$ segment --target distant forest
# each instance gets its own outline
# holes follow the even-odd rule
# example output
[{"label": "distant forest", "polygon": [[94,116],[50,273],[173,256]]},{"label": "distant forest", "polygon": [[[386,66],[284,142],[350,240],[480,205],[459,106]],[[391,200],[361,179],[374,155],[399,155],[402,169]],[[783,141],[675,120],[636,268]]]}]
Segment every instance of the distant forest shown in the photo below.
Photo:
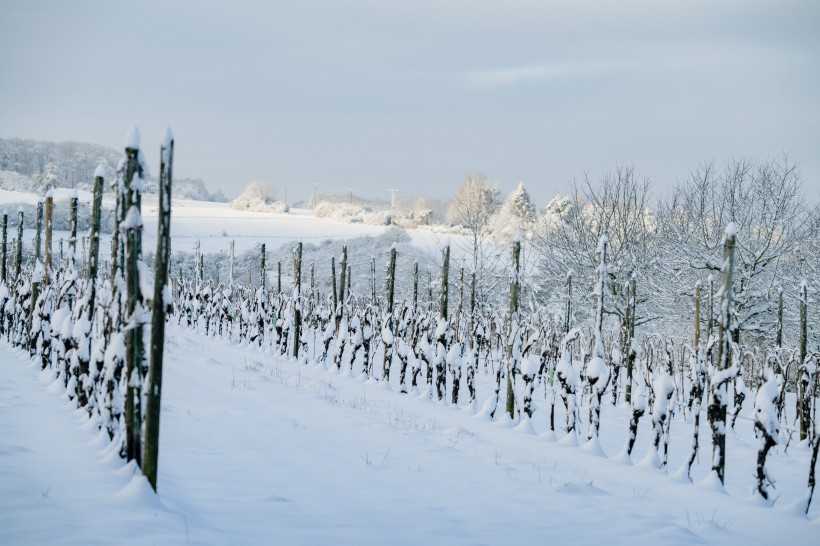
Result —
[{"label": "distant forest", "polygon": [[[93,174],[98,164],[105,165],[108,180],[112,180],[122,153],[112,148],[96,144],[69,142],[56,143],[44,141],[17,139],[0,139],[0,189],[38,193],[44,193],[50,188],[69,188],[89,191],[93,189]],[[198,178],[182,178],[174,177],[174,197],[209,201],[228,201],[221,191],[209,193],[203,180]],[[149,172],[146,176],[147,190],[152,191],[156,188],[155,179]]]}]

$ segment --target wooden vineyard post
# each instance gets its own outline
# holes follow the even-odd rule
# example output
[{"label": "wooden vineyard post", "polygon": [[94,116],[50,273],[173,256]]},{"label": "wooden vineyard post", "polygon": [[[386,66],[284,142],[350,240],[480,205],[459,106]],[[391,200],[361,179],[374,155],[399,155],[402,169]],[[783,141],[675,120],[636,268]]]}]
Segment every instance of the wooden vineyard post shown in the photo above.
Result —
[{"label": "wooden vineyard post", "polygon": [[4,210],[2,216],[2,262],[0,266],[0,279],[4,284],[7,279],[7,244],[8,222],[8,212]]},{"label": "wooden vineyard post", "polygon": [[733,295],[732,287],[736,228],[734,223],[730,223],[726,230],[724,249],[724,259],[722,268],[723,278],[723,285],[719,313],[717,359],[716,371],[721,380],[712,382],[712,397],[708,410],[708,416],[713,432],[713,454],[712,469],[716,474],[723,485],[725,477],[726,435],[727,391],[727,384],[731,378],[728,373],[722,373],[729,368],[731,343],[731,311]]},{"label": "wooden vineyard post", "polygon": [[806,440],[809,436],[811,425],[811,377],[813,374],[809,373],[807,367],[808,363],[806,358],[807,354],[807,306],[808,302],[807,285],[806,281],[803,281],[800,286],[799,329],[799,367],[797,383],[798,390],[797,397],[798,416],[800,436],[801,441]]},{"label": "wooden vineyard post", "polygon": [[89,317],[93,318],[96,294],[96,279],[99,267],[99,237],[101,218],[101,208],[102,202],[105,172],[104,166],[100,163],[95,172],[93,201],[92,206],[92,216],[89,255],[88,279],[90,284],[89,303]]},{"label": "wooden vineyard post", "polygon": [[441,276],[440,308],[440,318],[447,319],[448,317],[449,285],[449,273],[450,251],[450,246],[448,242],[443,250],[443,262]]},{"label": "wooden vineyard post", "polygon": [[[332,312],[334,317],[338,316],[337,308],[338,306],[338,296],[337,291],[336,276],[335,257],[331,255],[331,286],[332,308]],[[335,326],[336,330],[338,333],[339,320],[335,319]]]},{"label": "wooden vineyard post", "polygon": [[342,252],[342,257],[340,263],[340,280],[338,290],[338,311],[336,317],[336,330],[338,332],[345,304],[345,290],[347,266],[347,245],[343,245]]},{"label": "wooden vineyard post", "polygon": [[281,273],[281,261],[277,261],[277,294],[281,294],[282,290]]},{"label": "wooden vineyard post", "polygon": [[777,309],[777,318],[776,341],[776,345],[778,348],[782,348],[782,341],[783,319],[783,292],[782,288],[778,288]]},{"label": "wooden vineyard post", "polygon": [[301,295],[301,277],[302,255],[302,243],[299,242],[293,252],[294,284],[293,296],[294,300],[294,322],[293,357],[298,359],[299,355],[299,350],[301,343],[301,326],[302,318],[300,297]]},{"label": "wooden vineyard post", "polygon": [[513,270],[510,285],[510,308],[507,356],[507,379],[506,402],[506,411],[509,415],[510,419],[514,419],[515,409],[514,384],[515,376],[518,372],[518,366],[517,357],[514,353],[515,349],[513,340],[517,337],[520,285],[520,255],[521,245],[520,241],[517,237],[513,244],[512,253],[512,260]]},{"label": "wooden vineyard post", "polygon": [[697,282],[695,286],[694,295],[694,350],[697,351],[700,343],[700,305],[701,301],[700,288],[700,282]]},{"label": "wooden vineyard post", "polygon": [[384,381],[388,381],[389,379],[392,356],[392,351],[393,343],[392,337],[394,330],[394,321],[393,317],[395,278],[396,258],[396,249],[395,244],[391,245],[386,286],[386,293],[387,299],[385,316],[386,326],[390,333],[391,338],[389,342],[384,342],[383,367],[383,372],[382,376]]},{"label": "wooden vineyard post", "polygon": [[436,354],[435,358],[436,368],[436,389],[438,400],[442,400],[446,390],[446,372],[445,361],[447,353],[447,337],[446,333],[447,329],[446,324],[448,319],[449,279],[450,255],[450,245],[448,241],[443,250],[443,261],[441,275],[440,312],[439,324],[436,329]]},{"label": "wooden vineyard post", "polygon": [[69,263],[71,269],[76,269],[76,253],[78,210],[78,198],[75,190],[70,200],[70,209],[69,226],[70,230],[69,245]]},{"label": "wooden vineyard post", "polygon": [[127,460],[135,460],[138,465],[142,466],[141,432],[142,424],[142,411],[141,407],[144,349],[142,317],[143,312],[138,264],[141,259],[141,246],[142,220],[140,215],[141,195],[141,188],[138,158],[139,148],[139,132],[135,127],[130,134],[125,149],[126,159],[124,185],[124,209],[126,213],[123,225],[126,231],[125,265],[127,296],[127,329],[125,338],[126,352],[126,373],[127,383],[125,407],[126,423],[126,452]]},{"label": "wooden vineyard post", "polygon": [[233,287],[234,271],[234,258],[235,244],[235,240],[232,240],[230,244],[229,272],[228,286],[231,288]]},{"label": "wooden vineyard post", "polygon": [[22,261],[22,247],[23,233],[24,213],[21,208],[18,212],[18,218],[17,235],[16,244],[15,267],[15,283],[19,278],[21,273]]},{"label": "wooden vineyard post", "polygon": [[34,245],[35,255],[35,263],[41,259],[42,235],[43,221],[43,201],[38,199],[36,211],[36,228]]},{"label": "wooden vineyard post", "polygon": [[142,470],[155,492],[157,488],[157,480],[163,363],[165,319],[166,313],[171,311],[171,301],[166,301],[165,297],[169,270],[171,241],[170,234],[173,147],[173,137],[167,129],[160,155],[161,159],[159,187],[159,213],[152,315],[151,342],[150,351],[149,385],[146,402],[144,451]]},{"label": "wooden vineyard post", "polygon": [[50,282],[52,270],[52,255],[53,217],[53,197],[50,191],[46,193],[45,204],[45,263],[46,283]]},{"label": "wooden vineyard post", "polygon": [[264,294],[266,287],[266,276],[265,272],[266,264],[265,262],[266,258],[266,244],[261,242],[260,257],[260,286]]}]

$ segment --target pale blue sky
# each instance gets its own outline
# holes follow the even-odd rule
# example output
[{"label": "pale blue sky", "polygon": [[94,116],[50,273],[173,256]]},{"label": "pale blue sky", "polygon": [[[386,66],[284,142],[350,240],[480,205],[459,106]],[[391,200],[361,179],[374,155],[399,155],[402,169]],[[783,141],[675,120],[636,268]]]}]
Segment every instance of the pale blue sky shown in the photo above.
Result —
[{"label": "pale blue sky", "polygon": [[316,182],[320,191],[354,193],[388,199],[388,188],[400,188],[400,195],[453,196],[464,173],[480,170],[499,183],[506,193],[522,180],[540,206],[587,171],[594,178],[622,163],[634,164],[639,173],[653,179],[658,194],[704,160],[744,156],[764,158],[785,153],[800,164],[810,198],[820,193],[820,1],[539,1],[415,0],[171,2],[52,1],[4,0],[0,25],[0,136],[93,142],[120,147],[130,126],[138,124],[153,171],[164,126],[171,125],[176,136],[176,174],[202,177],[210,187],[235,196],[250,180],[268,180],[281,188],[287,183],[290,201],[310,195]]}]

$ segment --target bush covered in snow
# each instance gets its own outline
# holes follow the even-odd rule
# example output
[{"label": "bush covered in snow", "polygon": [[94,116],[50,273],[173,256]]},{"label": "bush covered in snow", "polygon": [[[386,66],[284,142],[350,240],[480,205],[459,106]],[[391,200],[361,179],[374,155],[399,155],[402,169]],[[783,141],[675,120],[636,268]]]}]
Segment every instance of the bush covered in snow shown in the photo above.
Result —
[{"label": "bush covered in snow", "polygon": [[256,212],[287,212],[288,208],[285,203],[277,200],[276,193],[272,186],[269,182],[253,181],[248,185],[238,197],[230,202],[229,206],[234,209]]}]

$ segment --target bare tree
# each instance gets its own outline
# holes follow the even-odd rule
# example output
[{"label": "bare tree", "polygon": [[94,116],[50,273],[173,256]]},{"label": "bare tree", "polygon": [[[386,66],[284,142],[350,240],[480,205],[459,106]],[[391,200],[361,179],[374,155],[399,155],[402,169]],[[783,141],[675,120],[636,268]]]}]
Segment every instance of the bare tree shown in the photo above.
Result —
[{"label": "bare tree", "polygon": [[[628,299],[625,287],[635,273],[647,274],[652,263],[651,254],[656,242],[654,237],[655,219],[648,205],[651,187],[650,179],[637,177],[633,166],[619,166],[612,172],[608,173],[594,183],[587,175],[581,187],[573,182],[571,195],[554,197],[539,219],[535,229],[534,243],[539,255],[539,269],[550,285],[561,286],[568,273],[572,272],[580,285],[592,287],[597,266],[596,248],[602,235],[608,235],[608,289],[610,293],[604,313],[617,315],[622,322],[626,320]],[[653,317],[644,307],[641,316],[635,318],[639,325]],[[588,297],[585,291],[581,291],[581,298]],[[638,296],[639,303],[646,299]]]},{"label": "bare tree", "polygon": [[735,159],[727,162],[721,173],[712,162],[706,162],[690,174],[688,179],[677,185],[669,201],[661,205],[660,237],[664,240],[665,255],[662,262],[668,269],[668,281],[681,283],[671,289],[686,294],[696,281],[709,274],[718,275],[722,264],[723,227],[733,222],[737,225],[736,272],[734,284],[735,304],[734,316],[730,327],[732,340],[738,342],[741,330],[756,336],[772,333],[777,278],[804,228],[805,208],[800,201],[801,181],[795,165],[785,159],[756,162],[746,159]]},{"label": "bare tree", "polygon": [[453,200],[448,215],[453,224],[462,226],[467,233],[466,253],[471,257],[473,271],[476,275],[480,300],[488,290],[487,279],[494,265],[500,261],[500,251],[488,240],[492,231],[493,220],[499,207],[499,190],[497,184],[490,182],[484,174],[480,173],[466,175]]}]

